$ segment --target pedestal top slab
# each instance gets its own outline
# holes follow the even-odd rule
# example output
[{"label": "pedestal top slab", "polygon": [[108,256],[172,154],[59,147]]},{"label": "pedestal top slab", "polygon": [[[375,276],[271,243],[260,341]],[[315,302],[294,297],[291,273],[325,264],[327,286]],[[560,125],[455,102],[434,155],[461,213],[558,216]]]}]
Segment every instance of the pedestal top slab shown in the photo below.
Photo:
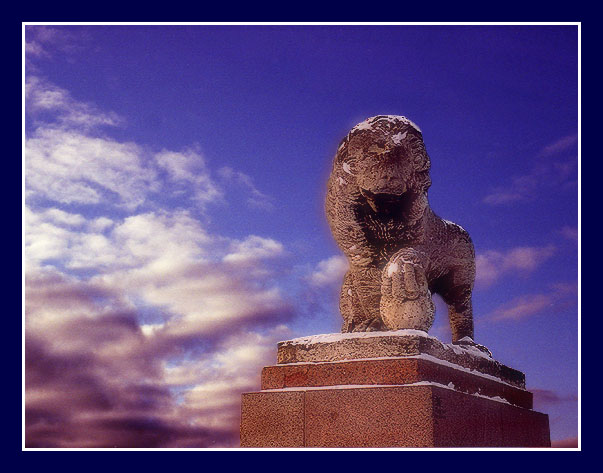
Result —
[{"label": "pedestal top slab", "polygon": [[525,377],[523,373],[500,363],[476,348],[443,343],[435,337],[429,335],[425,332],[417,330],[400,330],[396,331],[324,334],[299,338],[278,343],[277,364],[330,362],[369,359],[398,358],[425,354],[450,363],[497,378],[516,387],[525,388]]}]

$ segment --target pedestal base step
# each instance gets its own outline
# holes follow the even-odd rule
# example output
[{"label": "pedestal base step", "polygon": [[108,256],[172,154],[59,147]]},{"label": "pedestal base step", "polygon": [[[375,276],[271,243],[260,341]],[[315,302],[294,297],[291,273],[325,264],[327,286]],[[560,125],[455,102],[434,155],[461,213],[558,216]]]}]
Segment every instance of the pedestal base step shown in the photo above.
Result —
[{"label": "pedestal base step", "polygon": [[398,331],[326,334],[300,338],[278,343],[277,364],[290,364],[304,362],[328,362],[370,359],[383,359],[409,356],[426,355],[475,371],[495,377],[507,383],[525,389],[525,377],[523,373],[502,364],[475,348],[443,343],[436,338],[418,330],[400,330]]},{"label": "pedestal base step", "polygon": [[426,381],[447,386],[461,392],[501,398],[511,404],[530,409],[532,408],[533,396],[531,392],[505,382],[493,376],[478,372],[425,354],[415,356],[317,363],[297,363],[278,365],[265,367],[262,372],[262,390],[298,387],[311,387],[343,385],[403,385]]},{"label": "pedestal base step", "polygon": [[500,400],[463,393],[436,383],[420,382],[402,386],[347,386],[287,388],[242,394],[241,447],[503,447],[550,447],[548,416],[525,408],[514,406]]},{"label": "pedestal base step", "polygon": [[277,365],[265,367],[262,373],[262,391],[242,394],[241,447],[375,447],[550,447],[548,415],[532,411],[532,394],[525,389],[525,377],[523,373],[502,364],[476,347],[447,344],[416,329],[390,332],[327,334],[300,338],[278,343]]}]

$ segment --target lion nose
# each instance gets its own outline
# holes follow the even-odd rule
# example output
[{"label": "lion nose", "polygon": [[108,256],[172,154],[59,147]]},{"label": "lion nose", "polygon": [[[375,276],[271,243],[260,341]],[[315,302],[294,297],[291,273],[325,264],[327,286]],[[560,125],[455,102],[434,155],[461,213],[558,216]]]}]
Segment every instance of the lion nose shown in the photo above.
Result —
[{"label": "lion nose", "polygon": [[380,178],[377,182],[374,189],[374,193],[379,194],[403,194],[406,192],[407,188],[406,184],[402,180],[394,178],[388,176]]}]

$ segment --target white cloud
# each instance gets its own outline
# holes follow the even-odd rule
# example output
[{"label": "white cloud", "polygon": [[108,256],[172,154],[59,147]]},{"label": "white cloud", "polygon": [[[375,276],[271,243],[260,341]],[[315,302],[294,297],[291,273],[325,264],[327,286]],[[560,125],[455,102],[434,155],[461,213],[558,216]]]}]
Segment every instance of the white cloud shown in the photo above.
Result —
[{"label": "white cloud", "polygon": [[114,113],[103,112],[92,104],[81,102],[74,99],[68,91],[36,76],[29,75],[26,79],[25,87],[26,109],[27,115],[47,125],[51,122],[53,127],[59,127],[87,131],[100,126],[116,126],[123,123],[123,119]]},{"label": "white cloud", "polygon": [[194,262],[202,260],[204,252],[203,246],[210,243],[211,239],[199,221],[193,218],[189,212],[181,210],[172,212],[164,211],[157,213],[149,212],[128,217],[112,231],[112,235],[118,248],[130,258],[128,265],[132,267],[143,268],[146,272],[150,271],[154,273],[153,268],[158,262],[169,260],[176,266],[185,262]]},{"label": "white cloud", "polygon": [[491,313],[489,318],[493,320],[516,319],[524,318],[538,313],[548,307],[552,307],[553,301],[551,296],[547,294],[532,294],[519,297],[514,299],[505,305],[498,308]]},{"label": "white cloud", "polygon": [[82,215],[69,213],[55,208],[50,208],[43,212],[43,217],[47,217],[51,220],[59,224],[63,224],[69,226],[73,226],[77,227],[82,225],[87,221]]},{"label": "white cloud", "polygon": [[348,262],[345,256],[337,255],[321,261],[317,265],[316,270],[311,273],[309,277],[309,280],[312,285],[319,286],[341,285],[343,282],[343,278],[348,268]]},{"label": "white cloud", "polygon": [[476,254],[476,285],[484,287],[488,287],[495,283],[499,278],[510,273],[517,274],[527,274],[533,271],[541,264],[547,260],[555,253],[556,249],[552,244],[544,247],[518,247],[503,251],[491,250]]},{"label": "white cloud", "polygon": [[106,217],[99,217],[92,220],[87,221],[87,229],[92,232],[102,232],[113,226],[114,222],[110,219]]},{"label": "white cloud", "polygon": [[28,70],[33,70],[37,69],[37,61],[44,59],[48,60],[60,55],[63,58],[70,58],[74,52],[82,49],[83,45],[87,42],[88,36],[82,30],[76,31],[76,27],[70,26],[27,25],[25,28],[25,59]]},{"label": "white cloud", "polygon": [[58,226],[49,221],[44,215],[37,214],[25,207],[23,216],[25,229],[24,241],[25,253],[24,255],[26,268],[37,265],[42,261],[61,258],[68,250],[71,231],[60,226]]},{"label": "white cloud", "polygon": [[[236,443],[240,395],[243,390],[257,389],[261,364],[274,363],[275,338],[252,331],[262,321],[285,321],[290,309],[268,271],[259,271],[267,261],[284,253],[283,245],[274,240],[253,236],[239,242],[210,234],[186,211],[137,214],[117,222],[103,217],[88,220],[83,216],[53,209],[36,212],[26,208],[26,256],[33,262],[27,266],[26,293],[26,334],[33,347],[40,345],[40,353],[28,356],[30,377],[43,370],[46,363],[75,363],[79,359],[89,360],[73,367],[70,375],[39,373],[40,383],[27,390],[27,407],[49,416],[65,415],[48,438],[30,421],[27,438],[37,439],[44,445],[70,446],[99,445],[107,438],[119,444],[123,440],[114,432],[104,432],[105,412],[97,404],[100,386],[114,402],[125,404],[135,386],[145,384],[153,392],[182,387],[180,394],[161,394],[162,409],[144,410],[141,415],[159,417],[158,421],[178,431],[190,424],[208,434],[196,447],[212,440],[223,446]],[[83,280],[52,267],[56,260],[67,268],[87,268],[97,274]],[[130,418],[136,413],[127,406],[112,411],[116,422]],[[187,353],[196,346],[219,343],[192,361]],[[60,409],[67,388],[75,400],[67,413]],[[194,435],[184,432],[181,440],[163,440],[162,446],[190,442]],[[149,308],[159,313],[162,321],[147,323],[144,314]],[[222,262],[227,255],[237,255],[236,262],[245,264],[245,270],[236,270],[231,262]],[[87,429],[77,434],[82,415],[89,424]],[[78,376],[88,379],[89,387],[79,388]],[[122,445],[129,446],[138,441],[126,435]],[[155,433],[159,427],[150,425],[146,431]],[[282,328],[273,333],[284,334]]]},{"label": "white cloud", "polygon": [[551,284],[549,292],[528,294],[517,297],[493,310],[486,318],[493,321],[510,320],[517,320],[522,319],[542,313],[546,310],[552,313],[576,301],[575,297],[577,289],[576,284],[566,283]]},{"label": "white cloud", "polygon": [[198,153],[191,150],[184,152],[174,152],[165,150],[155,155],[155,159],[159,167],[165,169],[168,173],[170,179],[176,183],[183,183],[192,185],[194,197],[200,204],[223,199],[223,192],[215,182],[211,178],[205,162],[202,156]]},{"label": "white cloud", "polygon": [[77,132],[48,128],[39,128],[32,137],[26,140],[25,160],[26,186],[28,196],[34,194],[59,203],[70,204],[93,204],[110,203],[121,205],[132,210],[144,202],[148,192],[159,189],[155,171],[144,165],[140,148],[132,143],[121,143],[105,138],[94,138]]},{"label": "white cloud", "polygon": [[[59,259],[65,267],[75,269],[87,268],[99,272],[92,280],[111,291],[127,291],[153,306],[159,307],[179,318],[165,326],[165,332],[176,335],[199,335],[237,321],[252,320],[264,313],[269,315],[286,308],[279,290],[267,278],[270,272],[262,271],[265,260],[282,256],[285,250],[280,242],[252,235],[244,240],[228,242],[226,238],[209,235],[197,220],[186,211],[137,214],[114,224],[112,230],[107,234],[71,228],[69,224],[50,223],[48,217],[57,213],[49,210],[39,216],[28,210],[25,248],[29,260],[37,266]],[[244,270],[235,270],[231,264],[246,266]],[[88,229],[94,225],[84,225]]]},{"label": "white cloud", "polygon": [[[260,389],[260,375],[262,367],[276,363],[276,343],[290,334],[285,327],[279,326],[266,335],[251,332],[246,334],[236,333],[222,342],[214,354],[206,359],[189,364],[186,370],[171,370],[168,376],[173,381],[191,385],[184,393],[184,403],[183,410],[187,411],[197,424],[226,428],[236,426],[238,431],[240,420],[240,396],[242,392],[256,391]],[[223,413],[216,417],[216,412]]]},{"label": "white cloud", "polygon": [[242,264],[251,263],[261,259],[277,257],[284,254],[284,249],[282,244],[274,240],[261,237],[255,235],[251,235],[241,241],[234,241],[230,247],[230,252],[222,260],[227,263]]}]

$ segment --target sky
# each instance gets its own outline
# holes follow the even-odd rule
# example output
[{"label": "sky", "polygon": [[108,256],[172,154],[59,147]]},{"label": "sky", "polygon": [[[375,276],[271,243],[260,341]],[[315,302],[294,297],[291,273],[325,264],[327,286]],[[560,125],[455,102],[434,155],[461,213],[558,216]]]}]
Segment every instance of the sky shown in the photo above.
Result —
[{"label": "sky", "polygon": [[[578,434],[578,276],[579,221],[578,26],[492,26],[344,25],[322,26],[128,25],[31,25],[25,27],[24,126],[25,446],[30,447],[239,447],[240,393],[259,390],[261,367],[276,363],[276,342],[296,337],[341,331],[338,294],[347,263],[331,236],[324,213],[326,183],[338,144],[354,125],[373,115],[404,115],[420,126],[431,163],[430,207],[440,216],[464,226],[476,248],[477,276],[473,296],[476,341],[488,347],[498,361],[524,372],[537,411],[548,413],[553,445],[576,446]],[[430,333],[447,343],[451,337],[443,302],[436,298],[436,319]]]}]

